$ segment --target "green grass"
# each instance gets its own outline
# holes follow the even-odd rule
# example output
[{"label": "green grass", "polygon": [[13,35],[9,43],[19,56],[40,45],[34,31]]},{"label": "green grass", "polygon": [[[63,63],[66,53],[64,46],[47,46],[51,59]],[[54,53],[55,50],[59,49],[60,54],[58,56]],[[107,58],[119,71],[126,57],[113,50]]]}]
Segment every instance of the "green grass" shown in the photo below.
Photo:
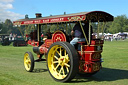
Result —
[{"label": "green grass", "polygon": [[[71,82],[67,83],[62,83],[54,81],[49,74],[47,70],[46,63],[47,62],[41,62],[35,63],[35,67],[34,72],[26,72],[24,68],[23,61],[23,56],[26,51],[31,51],[32,53],[32,48],[31,46],[25,47],[13,47],[12,45],[10,46],[1,46],[0,44],[0,85],[66,85],[64,84],[69,85],[127,85],[128,83],[128,40],[124,41],[114,41],[112,42],[106,41],[104,45],[102,56],[104,62],[102,64],[103,67],[101,71],[100,71],[95,75],[91,77],[87,78],[88,77],[81,77],[77,75]],[[35,57],[34,56],[35,60],[37,58],[35,54],[33,53]]]}]

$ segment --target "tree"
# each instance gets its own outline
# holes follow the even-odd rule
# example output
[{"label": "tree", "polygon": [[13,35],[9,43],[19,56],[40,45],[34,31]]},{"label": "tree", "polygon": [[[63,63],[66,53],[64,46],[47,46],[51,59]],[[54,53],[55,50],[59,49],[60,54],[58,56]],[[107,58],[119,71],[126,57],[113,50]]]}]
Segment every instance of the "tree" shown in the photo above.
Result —
[{"label": "tree", "polygon": [[7,34],[7,27],[6,26],[2,21],[1,26],[1,34]]},{"label": "tree", "polygon": [[0,23],[0,34],[2,30],[2,23]]},{"label": "tree", "polygon": [[6,19],[4,24],[5,24],[7,30],[7,34],[12,33],[13,29],[13,24],[10,19]]},{"label": "tree", "polygon": [[114,33],[121,32],[128,31],[128,27],[127,29],[128,25],[127,27],[128,23],[128,20],[126,16],[127,15],[123,15],[115,17],[113,22],[111,26],[110,24],[110,27],[108,29],[109,32]]},{"label": "tree", "polygon": [[20,28],[24,35],[26,34],[30,34],[30,32],[33,32],[36,28],[37,27],[33,24],[34,25],[28,25],[20,27]]}]

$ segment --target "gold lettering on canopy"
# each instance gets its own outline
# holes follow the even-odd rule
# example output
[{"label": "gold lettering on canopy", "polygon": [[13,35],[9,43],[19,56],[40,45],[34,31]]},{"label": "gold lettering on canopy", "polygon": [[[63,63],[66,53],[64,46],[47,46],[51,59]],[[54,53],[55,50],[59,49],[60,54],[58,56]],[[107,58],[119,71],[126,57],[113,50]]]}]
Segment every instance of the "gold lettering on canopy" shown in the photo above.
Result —
[{"label": "gold lettering on canopy", "polygon": [[74,21],[85,20],[85,16],[75,16],[73,17],[68,17],[67,19],[70,21]]}]

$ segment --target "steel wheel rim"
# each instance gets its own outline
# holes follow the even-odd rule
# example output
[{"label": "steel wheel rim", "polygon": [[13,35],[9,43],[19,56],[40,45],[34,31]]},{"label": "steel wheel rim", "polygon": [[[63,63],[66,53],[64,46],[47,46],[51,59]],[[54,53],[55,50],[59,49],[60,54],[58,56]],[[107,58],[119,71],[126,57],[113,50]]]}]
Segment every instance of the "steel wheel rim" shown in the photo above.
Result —
[{"label": "steel wheel rim", "polygon": [[59,45],[54,45],[56,46],[53,46],[50,50],[48,54],[48,66],[49,70],[53,77],[55,77],[57,79],[62,79],[66,78],[70,71],[70,61],[67,51],[66,51],[64,47],[63,49],[63,47]]},{"label": "steel wheel rim", "polygon": [[25,53],[24,58],[24,65],[26,70],[29,71],[31,67],[31,61],[28,53]]}]

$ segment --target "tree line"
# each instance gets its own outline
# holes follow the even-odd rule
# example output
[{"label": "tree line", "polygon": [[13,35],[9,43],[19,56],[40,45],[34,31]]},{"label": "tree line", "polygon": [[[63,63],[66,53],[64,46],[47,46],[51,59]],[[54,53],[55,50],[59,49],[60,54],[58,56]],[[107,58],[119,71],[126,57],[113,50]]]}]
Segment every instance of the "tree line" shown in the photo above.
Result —
[{"label": "tree line", "polygon": [[[35,26],[35,25],[20,26],[18,29],[18,27],[14,27],[12,21],[10,19],[6,19],[5,22],[0,22],[0,34],[8,34],[13,33],[14,34],[21,35],[21,34],[20,31],[21,31],[23,34],[28,34],[32,31],[36,29]],[[120,32],[128,32],[128,17],[125,15],[119,15],[121,16],[114,17],[114,21],[112,22],[110,22],[106,23],[104,31],[106,33],[112,33],[112,34]],[[44,34],[47,30],[48,29],[51,29],[49,30],[54,32],[54,29],[58,27],[54,25],[50,25],[52,26],[47,26],[47,28],[47,29],[43,29],[42,30],[42,31]],[[96,32],[97,28],[95,28],[97,24],[93,24],[94,29],[93,27],[94,32]],[[63,28],[65,26],[66,28],[66,25],[61,26],[63,25],[61,25],[59,29],[61,28],[63,30],[62,26]],[[70,30],[72,29],[67,29],[68,32],[72,31]],[[43,27],[41,28],[46,28],[46,26],[41,26]],[[20,30],[19,32],[19,28]]]}]

